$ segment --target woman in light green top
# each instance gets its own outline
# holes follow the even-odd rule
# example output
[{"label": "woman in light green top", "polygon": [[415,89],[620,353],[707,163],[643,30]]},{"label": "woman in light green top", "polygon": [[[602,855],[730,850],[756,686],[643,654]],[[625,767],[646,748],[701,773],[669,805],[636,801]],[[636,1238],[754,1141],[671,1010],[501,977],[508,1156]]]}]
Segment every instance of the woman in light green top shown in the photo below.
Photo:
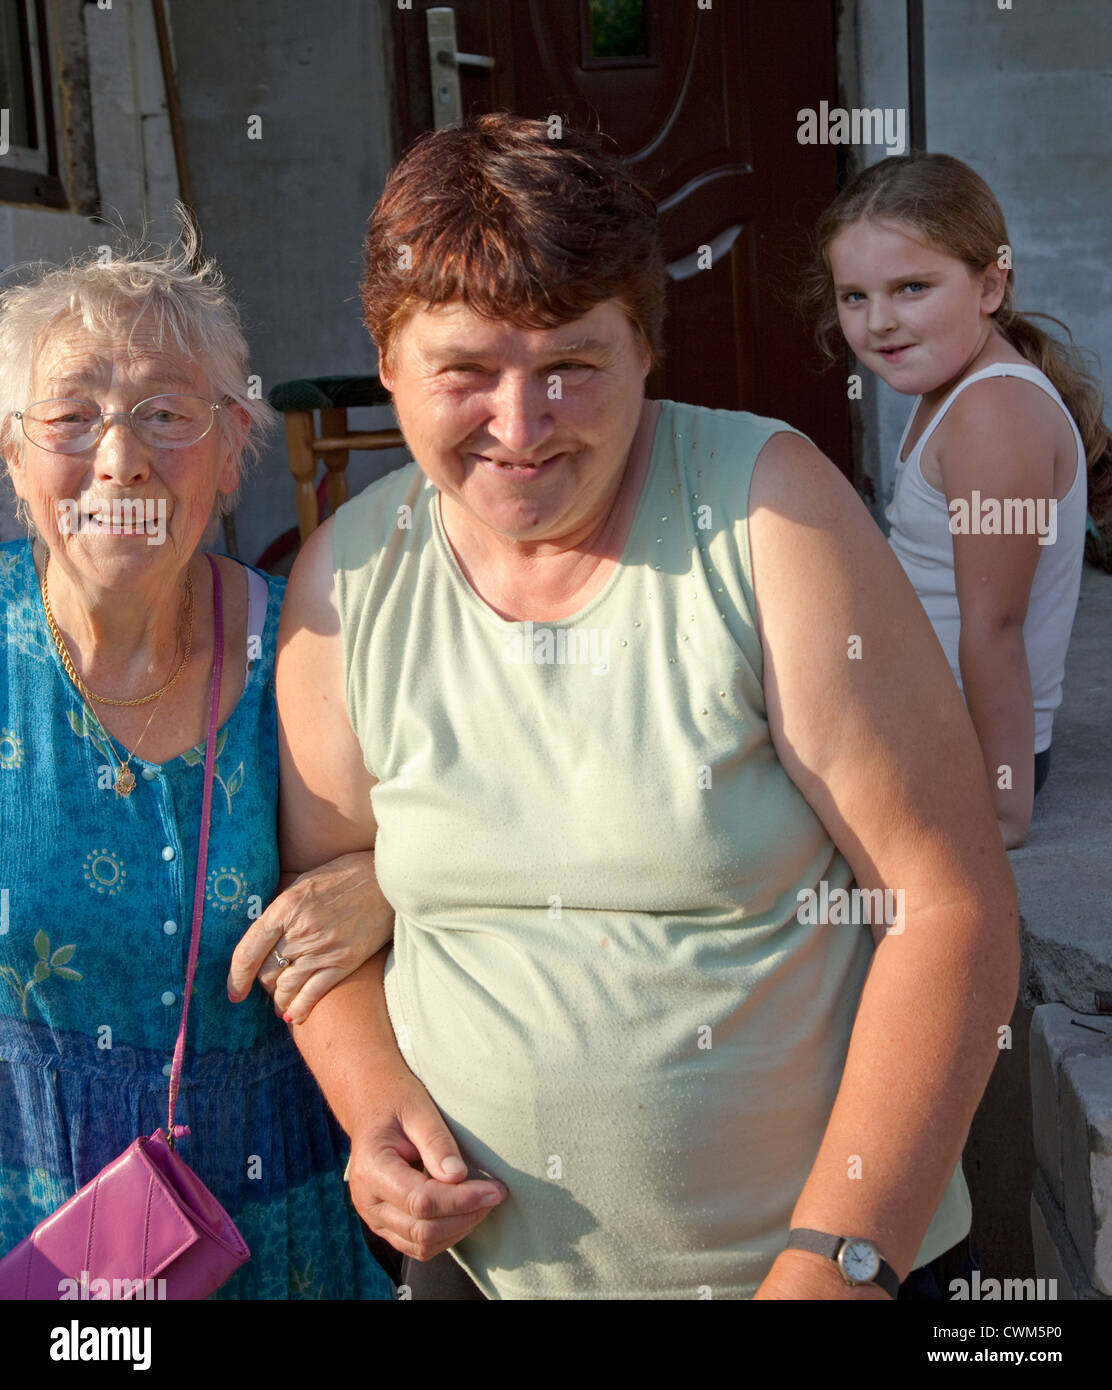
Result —
[{"label": "woman in light green top", "polygon": [[374,846],[379,883],[397,913],[393,944],[323,998],[297,1039],[352,1140],[351,1195],[369,1227],[408,1259],[404,1279],[447,1249],[478,1295],[494,1298],[882,1298],[966,1237],[970,1215],[959,1155],[1017,990],[1016,901],[967,714],[915,596],[850,486],[806,440],[780,422],[644,399],[644,380],[659,350],[664,274],[652,203],[598,139],[500,114],[423,138],[392,174],[368,231],[365,308],[414,463],[374,485],[310,538],[289,581],[276,674],[282,731],[282,867],[292,872]]}]

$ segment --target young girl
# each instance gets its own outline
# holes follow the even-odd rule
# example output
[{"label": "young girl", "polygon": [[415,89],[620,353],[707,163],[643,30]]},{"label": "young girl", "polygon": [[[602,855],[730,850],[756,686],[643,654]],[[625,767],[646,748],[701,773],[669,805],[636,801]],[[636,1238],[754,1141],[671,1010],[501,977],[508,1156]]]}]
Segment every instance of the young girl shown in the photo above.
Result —
[{"label": "young girl", "polygon": [[828,354],[836,325],[859,360],[901,394],[917,397],[900,443],[895,493],[889,511],[890,543],[925,606],[978,732],[1005,847],[1025,842],[1034,798],[1048,772],[1054,709],[1060,704],[1066,652],[1078,599],[1086,535],[1087,502],[1099,522],[1112,502],[1112,439],[1102,423],[1102,395],[1075,350],[1058,343],[1012,308],[1011,247],[1001,210],[986,183],[968,166],[945,154],[919,154],[884,160],[866,170],[825,212],[819,224],[809,303],[816,316],[818,339]]}]

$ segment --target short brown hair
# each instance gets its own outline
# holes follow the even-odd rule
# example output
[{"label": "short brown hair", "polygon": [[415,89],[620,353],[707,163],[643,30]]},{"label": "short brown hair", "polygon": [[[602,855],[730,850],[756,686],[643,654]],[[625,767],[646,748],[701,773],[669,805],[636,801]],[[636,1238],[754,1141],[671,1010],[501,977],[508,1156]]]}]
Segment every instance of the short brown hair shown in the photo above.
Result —
[{"label": "short brown hair", "polygon": [[419,137],[394,168],[369,222],[364,251],[363,300],[366,324],[385,362],[389,363],[399,329],[411,312],[458,299],[479,316],[524,327],[549,328],[580,318],[601,302],[616,297],[657,363],[661,360],[666,270],[652,195],[629,174],[615,146],[599,133],[572,130],[559,118],[527,120],[502,111]]}]

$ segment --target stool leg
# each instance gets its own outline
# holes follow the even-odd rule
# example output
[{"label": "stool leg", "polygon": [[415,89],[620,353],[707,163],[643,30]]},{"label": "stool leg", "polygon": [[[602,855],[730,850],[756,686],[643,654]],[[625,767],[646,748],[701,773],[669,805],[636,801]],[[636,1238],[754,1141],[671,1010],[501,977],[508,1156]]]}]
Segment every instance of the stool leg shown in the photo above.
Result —
[{"label": "stool leg", "polygon": [[320,522],[314,484],[317,466],[313,450],[313,414],[309,411],[292,411],[285,414],[285,425],[290,469],[297,483],[296,501],[301,542],[306,541]]},{"label": "stool leg", "polygon": [[[327,501],[333,515],[348,499],[348,489],[346,479],[346,470],[349,460],[349,451],[337,449],[324,454],[324,462],[327,469]],[[321,411],[321,433],[324,438],[343,439],[347,434],[347,410],[343,408],[328,408]]]}]

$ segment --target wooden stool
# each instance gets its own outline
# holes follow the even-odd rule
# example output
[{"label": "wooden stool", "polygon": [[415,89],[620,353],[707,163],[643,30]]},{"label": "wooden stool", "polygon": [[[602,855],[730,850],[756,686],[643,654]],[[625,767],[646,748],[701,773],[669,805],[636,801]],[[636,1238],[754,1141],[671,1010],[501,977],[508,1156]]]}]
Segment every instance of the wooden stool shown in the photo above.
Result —
[{"label": "wooden stool", "polygon": [[[317,464],[322,461],[327,469],[327,504],[333,513],[348,499],[346,472],[350,450],[378,450],[405,446],[401,431],[391,428],[366,432],[347,430],[347,410],[353,408],[378,406],[390,403],[390,396],[375,375],[290,380],[277,384],[268,394],[269,404],[284,415],[289,466],[297,484],[296,500],[300,538],[302,544],[321,522],[316,487]],[[316,433],[314,419],[315,411],[320,411],[320,434]]]}]

